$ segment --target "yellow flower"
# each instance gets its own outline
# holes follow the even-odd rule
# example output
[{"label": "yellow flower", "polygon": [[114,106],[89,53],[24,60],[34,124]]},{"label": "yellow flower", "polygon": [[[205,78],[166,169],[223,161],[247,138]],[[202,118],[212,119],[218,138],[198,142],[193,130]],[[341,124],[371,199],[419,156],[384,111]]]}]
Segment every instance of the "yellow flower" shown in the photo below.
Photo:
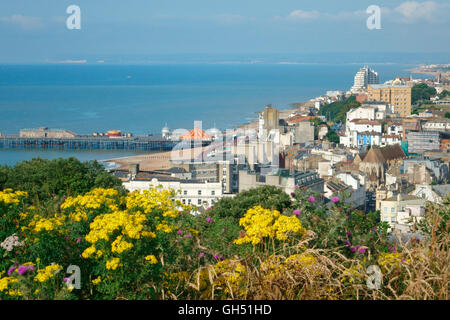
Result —
[{"label": "yellow flower", "polygon": [[111,270],[116,270],[120,265],[120,259],[118,258],[114,258],[106,262],[106,269]]},{"label": "yellow flower", "polygon": [[154,255],[147,255],[145,258],[145,260],[149,261],[150,264],[154,264],[158,263],[158,261]]},{"label": "yellow flower", "polygon": [[34,276],[34,281],[43,282],[45,282],[54,277],[62,268],[60,265],[56,264],[52,264],[42,269],[37,270],[37,273],[35,277]]},{"label": "yellow flower", "polygon": [[276,237],[279,240],[286,240],[288,233],[294,233],[301,234],[305,232],[305,230],[301,225],[300,220],[294,216],[289,217],[282,215],[276,210],[265,209],[260,206],[256,206],[249,209],[245,214],[243,218],[241,218],[239,224],[244,227],[247,234],[243,237],[235,240],[234,243],[238,244],[249,243],[253,245],[259,244],[264,237],[272,238]]},{"label": "yellow flower", "polygon": [[95,286],[96,285],[98,284],[102,281],[100,276],[96,278],[97,279],[92,280],[92,282]]}]

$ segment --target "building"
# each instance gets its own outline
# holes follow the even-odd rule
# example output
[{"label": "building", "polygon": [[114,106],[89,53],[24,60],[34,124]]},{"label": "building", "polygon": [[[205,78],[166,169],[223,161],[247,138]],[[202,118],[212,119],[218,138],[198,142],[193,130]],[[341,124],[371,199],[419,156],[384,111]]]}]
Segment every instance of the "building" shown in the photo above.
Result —
[{"label": "building", "polygon": [[366,147],[375,145],[376,146],[381,144],[382,129],[382,125],[380,121],[374,120],[358,119],[354,119],[346,123],[346,127],[345,134],[340,137],[340,143],[347,147],[356,147],[362,149],[366,148]]},{"label": "building", "polygon": [[409,194],[417,197],[426,199],[428,201],[436,203],[443,203],[446,199],[450,197],[450,184],[442,185],[433,185],[426,184],[422,185],[416,185],[414,191]]},{"label": "building", "polygon": [[383,102],[388,104],[393,105],[393,112],[398,113],[401,117],[405,117],[411,115],[411,87],[404,85],[397,85],[399,84],[388,85],[385,84],[381,85],[373,84],[368,86],[368,90],[367,92],[369,101]]},{"label": "building", "polygon": [[385,174],[388,168],[393,165],[403,161],[406,157],[400,145],[397,144],[380,148],[378,147],[372,147],[367,153],[359,164],[359,169],[363,172],[367,174],[368,178],[366,182],[366,189],[374,191],[381,184],[385,182],[386,180]]},{"label": "building", "polygon": [[405,214],[402,214],[405,212],[405,208],[409,206],[420,206],[424,207],[426,203],[425,199],[414,196],[408,195],[398,194],[397,196],[391,197],[381,201],[380,204],[380,215],[381,221],[388,222],[392,228],[396,223],[404,224],[405,222],[401,219],[404,219]]},{"label": "building", "polygon": [[450,119],[444,118],[440,118],[442,119],[436,119],[430,120],[426,122],[422,125],[423,130],[430,131],[441,131],[445,132],[446,131],[450,131]]},{"label": "building", "polygon": [[350,172],[339,172],[333,178],[326,181],[324,187],[325,198],[332,199],[333,196],[338,196],[342,199],[344,196],[344,203],[351,205],[354,208],[359,208],[365,211],[366,197],[366,191],[364,187],[360,182],[360,178]]},{"label": "building", "polygon": [[378,84],[379,82],[379,77],[378,73],[366,66],[358,71],[355,76],[354,79],[354,84],[351,90],[354,94],[355,93],[362,91],[363,89],[367,89],[368,85],[374,84]]},{"label": "building", "polygon": [[440,133],[433,131],[422,131],[416,132],[410,131],[407,136],[408,146],[408,153],[416,153],[420,154],[429,151],[439,151],[441,146],[440,141]]},{"label": "building", "polygon": [[314,192],[323,193],[324,187],[324,180],[320,178],[317,173],[310,171],[295,171],[291,172],[290,170],[282,169],[269,174],[263,175],[256,172],[250,172],[246,170],[239,170],[239,192],[262,186],[269,185],[278,187],[284,190],[288,195],[295,191],[296,187],[305,188]]},{"label": "building", "polygon": [[318,139],[320,140],[324,140],[326,136],[327,135],[329,130],[328,131],[328,126],[325,124],[321,124],[320,126],[319,124],[318,131]]},{"label": "building", "polygon": [[223,193],[222,182],[203,182],[196,180],[181,179],[156,175],[143,175],[139,172],[135,179],[123,182],[123,186],[129,191],[132,192],[138,190],[146,190],[157,187],[164,190],[174,190],[177,192],[175,198],[176,200],[180,200],[183,204],[208,207],[213,205],[221,198],[225,196],[230,196]]},{"label": "building", "polygon": [[49,129],[46,127],[39,127],[41,128],[33,129],[24,129],[20,130],[19,137],[22,138],[49,138],[62,139],[73,138],[77,137],[77,134],[69,130],[61,129]]},{"label": "building", "polygon": [[275,108],[274,108],[270,105],[269,105],[265,107],[265,108],[259,115],[259,131],[260,137],[265,136],[269,134],[271,130],[279,130],[279,110]]},{"label": "building", "polygon": [[297,144],[299,143],[312,142],[314,141],[314,133],[315,127],[313,123],[309,121],[303,121],[296,123],[297,124],[293,127],[294,133],[294,137],[293,142]]}]

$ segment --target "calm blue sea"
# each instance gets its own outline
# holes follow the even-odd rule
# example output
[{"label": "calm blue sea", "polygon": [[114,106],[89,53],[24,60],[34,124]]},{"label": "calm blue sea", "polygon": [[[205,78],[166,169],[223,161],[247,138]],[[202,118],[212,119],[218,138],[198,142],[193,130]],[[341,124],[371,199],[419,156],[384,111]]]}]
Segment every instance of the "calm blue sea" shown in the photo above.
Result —
[{"label": "calm blue sea", "polygon": [[[354,74],[363,66],[354,64],[331,65],[323,64],[300,65],[296,64],[251,64],[247,65],[191,64],[184,65],[0,65],[0,131],[4,134],[16,134],[23,128],[49,127],[69,129],[77,133],[84,134],[115,129],[136,134],[158,134],[166,122],[170,128],[192,128],[194,120],[202,120],[205,130],[214,126],[225,129],[247,122],[268,104],[281,109],[288,108],[290,103],[305,101],[331,90],[347,90],[352,86]],[[94,159],[105,159],[115,157],[103,152],[88,153],[0,150],[0,164],[10,164],[37,156],[43,157],[76,156],[83,160]],[[371,66],[380,73],[381,82],[399,76],[409,76],[410,65],[393,64],[381,65]]]}]

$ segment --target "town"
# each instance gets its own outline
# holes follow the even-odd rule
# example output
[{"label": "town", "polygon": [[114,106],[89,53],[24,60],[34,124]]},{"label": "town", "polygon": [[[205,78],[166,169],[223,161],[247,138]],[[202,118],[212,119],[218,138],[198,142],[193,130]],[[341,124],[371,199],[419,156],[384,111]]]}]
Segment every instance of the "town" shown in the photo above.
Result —
[{"label": "town", "polygon": [[[200,211],[210,208],[222,197],[232,197],[240,192],[261,186],[268,185],[279,187],[290,195],[297,187],[319,194],[323,203],[330,203],[333,197],[337,196],[353,207],[367,212],[379,210],[381,220],[389,223],[391,232],[407,235],[414,232],[414,226],[423,216],[427,202],[441,203],[449,194],[450,103],[449,99],[450,73],[437,71],[434,79],[395,78],[380,85],[378,73],[368,67],[364,67],[355,75],[353,87],[347,92],[329,91],[324,95],[298,105],[295,110],[281,111],[270,105],[260,112],[256,121],[238,129],[223,132],[215,128],[203,131],[199,125],[184,134],[173,132],[166,126],[162,129],[161,138],[170,141],[177,141],[186,147],[182,156],[176,151],[112,160],[119,166],[111,172],[121,179],[125,188],[131,191],[156,187],[179,190],[177,199],[186,204],[198,206]],[[194,145],[201,147],[190,149]]]}]

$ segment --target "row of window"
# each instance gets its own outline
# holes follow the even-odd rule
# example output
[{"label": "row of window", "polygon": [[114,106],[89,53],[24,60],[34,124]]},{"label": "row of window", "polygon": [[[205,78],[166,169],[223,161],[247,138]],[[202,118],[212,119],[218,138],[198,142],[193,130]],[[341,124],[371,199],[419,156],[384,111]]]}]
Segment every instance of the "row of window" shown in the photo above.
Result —
[{"label": "row of window", "polygon": [[[183,195],[187,195],[188,194],[187,190],[183,190]],[[198,195],[202,195],[202,190],[198,190],[197,193]],[[212,196],[216,195],[215,194],[215,190],[212,190],[211,193]]]},{"label": "row of window", "polygon": [[[195,199],[183,199],[181,200],[183,204],[191,205],[191,204],[195,203]],[[196,205],[200,206],[204,203],[202,203],[202,199],[197,199]],[[215,200],[213,198],[211,201],[211,205],[214,205],[215,204]],[[203,201],[206,203],[207,203],[207,201]]]}]

